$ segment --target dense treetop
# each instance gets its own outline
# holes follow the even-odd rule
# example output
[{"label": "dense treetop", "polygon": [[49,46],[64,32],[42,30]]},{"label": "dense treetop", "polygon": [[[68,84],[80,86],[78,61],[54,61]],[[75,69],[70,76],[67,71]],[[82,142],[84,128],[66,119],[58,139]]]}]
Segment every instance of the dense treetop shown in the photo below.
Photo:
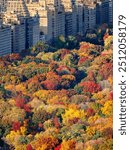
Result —
[{"label": "dense treetop", "polygon": [[2,145],[2,141],[7,144],[8,149],[23,150],[112,150],[112,94],[112,81],[113,83],[112,74],[113,62],[112,53],[112,37],[105,33],[104,40],[104,46],[97,45],[86,42],[79,42],[78,48],[75,39],[70,39],[73,45],[64,48],[60,48],[60,43],[58,43],[59,49],[54,49],[51,51],[49,46],[46,44],[39,43],[34,47],[27,51],[25,56],[23,54],[11,54],[0,59],[0,129],[1,147]]}]

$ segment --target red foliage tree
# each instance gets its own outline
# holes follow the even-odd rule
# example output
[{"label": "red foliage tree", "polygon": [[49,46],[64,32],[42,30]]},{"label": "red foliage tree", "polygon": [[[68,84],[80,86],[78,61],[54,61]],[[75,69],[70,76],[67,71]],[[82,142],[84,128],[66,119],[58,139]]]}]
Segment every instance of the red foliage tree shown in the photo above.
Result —
[{"label": "red foliage tree", "polygon": [[113,100],[113,91],[111,91],[110,94],[110,99]]},{"label": "red foliage tree", "polygon": [[103,38],[104,42],[106,38],[107,39],[109,35],[110,34],[106,33],[105,34]]},{"label": "red foliage tree", "polygon": [[12,129],[15,131],[19,130],[21,125],[20,122],[14,122],[12,126]]},{"label": "red foliage tree", "polygon": [[20,108],[25,110],[27,112],[31,112],[31,107],[27,104],[26,103],[25,99],[18,96],[16,99],[16,106]]},{"label": "red foliage tree", "polygon": [[43,85],[45,89],[52,90],[57,90],[58,88],[59,83],[51,80],[45,80],[47,81],[43,81],[42,84]]},{"label": "red foliage tree", "polygon": [[80,83],[80,86],[83,87],[83,92],[85,93],[89,92],[90,93],[96,93],[101,90],[101,86],[98,84],[92,81],[86,81],[88,82],[84,82]]},{"label": "red foliage tree", "polygon": [[94,115],[95,113],[95,112],[92,108],[88,108],[87,111],[87,116],[89,117]]},{"label": "red foliage tree", "polygon": [[30,145],[32,144],[28,144],[26,147],[26,150],[33,150],[32,146]]},{"label": "red foliage tree", "polygon": [[30,105],[26,104],[24,104],[24,110],[27,112],[31,112],[31,108]]},{"label": "red foliage tree", "polygon": [[79,65],[87,61],[89,58],[88,56],[84,56],[86,57],[82,57],[80,58],[78,63]]},{"label": "red foliage tree", "polygon": [[55,117],[53,121],[56,128],[59,128],[60,127],[60,123],[59,122],[58,117]]},{"label": "red foliage tree", "polygon": [[61,144],[57,146],[54,150],[60,150],[61,148]]},{"label": "red foliage tree", "polygon": [[24,108],[25,100],[25,99],[18,97],[16,99],[16,106],[22,109]]},{"label": "red foliage tree", "polygon": [[63,58],[68,54],[70,54],[70,50],[64,49],[63,48],[61,55],[61,59],[65,59]]},{"label": "red foliage tree", "polygon": [[63,65],[59,66],[60,67],[55,70],[57,71],[59,75],[68,74],[75,74],[76,70],[75,68],[70,68],[66,66],[61,66]]},{"label": "red foliage tree", "polygon": [[85,43],[80,46],[80,50],[85,50],[90,48],[90,44],[89,43]]},{"label": "red foliage tree", "polygon": [[108,79],[109,76],[113,74],[113,64],[111,63],[106,63],[105,65],[104,63],[99,71],[100,76],[101,75],[104,80]]},{"label": "red foliage tree", "polygon": [[48,74],[47,72],[46,79],[46,80],[42,82],[42,84],[45,89],[52,90],[57,90],[58,89],[61,82],[61,77],[54,72],[49,72]]},{"label": "red foliage tree", "polygon": [[94,72],[93,71],[89,71],[89,72],[87,76],[87,80],[90,81],[96,81],[95,78]]}]

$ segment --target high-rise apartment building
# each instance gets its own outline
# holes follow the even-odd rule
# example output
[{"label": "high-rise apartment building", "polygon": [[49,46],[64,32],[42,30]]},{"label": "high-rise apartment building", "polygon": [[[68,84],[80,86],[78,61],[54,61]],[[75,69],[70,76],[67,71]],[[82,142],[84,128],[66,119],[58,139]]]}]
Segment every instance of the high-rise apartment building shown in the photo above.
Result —
[{"label": "high-rise apartment building", "polygon": [[85,33],[90,30],[93,30],[96,26],[96,6],[94,2],[94,0],[84,0],[83,4],[84,4],[83,8],[84,6],[84,16],[83,14],[84,22],[84,33]]},{"label": "high-rise apartment building", "polygon": [[31,2],[27,3],[27,7],[30,14],[30,16],[39,15],[39,23],[41,36],[44,36],[47,40],[48,30],[48,20],[47,13],[48,15],[45,3],[45,0],[42,1],[42,0],[38,2]]},{"label": "high-rise apartment building", "polygon": [[2,11],[2,6],[0,2],[0,14]]},{"label": "high-rise apartment building", "polygon": [[[7,0],[0,1],[0,6],[4,4],[4,3],[7,4],[5,8],[7,9],[7,13],[17,14],[20,17],[25,19],[25,30],[23,24],[16,23],[12,23],[12,27],[11,28],[13,32],[12,37],[18,37],[12,42],[14,43],[20,39],[20,34],[22,39],[18,41],[22,41],[23,37],[25,31],[25,44],[25,48],[28,48],[35,45],[40,39],[45,39],[45,41],[49,41],[61,35],[66,36],[79,34],[83,35],[88,31],[95,29],[96,25],[101,25],[99,24],[106,23],[112,25],[113,19],[113,0],[58,0]],[[21,49],[17,50],[14,47],[14,51],[19,51],[23,48],[21,44]],[[21,42],[16,42],[16,47],[18,47],[17,45]],[[40,34],[40,38],[39,40],[39,36]],[[10,19],[12,18],[7,18]],[[19,34],[14,34],[17,33]]]},{"label": "high-rise apartment building", "polygon": [[21,17],[14,13],[5,13],[3,17],[3,21],[5,25],[6,23],[6,25],[10,26],[11,30],[11,51],[15,53],[17,53],[21,52],[21,51],[26,49],[25,44],[26,35],[25,32],[26,34],[26,29],[25,18]]},{"label": "high-rise apartment building", "polygon": [[7,4],[7,0],[0,0],[0,12],[5,12],[6,10]]},{"label": "high-rise apartment building", "polygon": [[71,2],[73,1],[69,0],[61,0],[61,4],[63,5],[65,12],[65,35],[67,36],[72,35],[76,35],[77,33],[77,9],[75,4]]},{"label": "high-rise apartment building", "polygon": [[39,23],[39,19],[36,15],[35,17],[32,17],[26,18],[26,48],[28,48],[36,45],[36,44],[40,39],[39,40],[40,36],[40,32]]},{"label": "high-rise apartment building", "polygon": [[45,0],[47,6],[50,5],[54,5],[52,6],[57,7],[61,5],[61,0]]},{"label": "high-rise apartment building", "polygon": [[47,6],[47,11],[48,31],[47,40],[50,40],[55,38],[61,35],[65,36],[65,15],[64,8],[60,5],[59,7],[57,4],[59,3],[56,3],[56,5],[56,6],[51,4]]},{"label": "high-rise apartment building", "polygon": [[113,23],[113,0],[102,0],[104,1],[99,1],[97,2],[96,13],[96,23],[100,25],[101,24],[106,23],[110,25],[114,24]]},{"label": "high-rise apartment building", "polygon": [[101,25],[103,21],[102,14],[102,2],[100,1],[98,1],[96,5],[96,24]]},{"label": "high-rise apartment building", "polygon": [[39,0],[39,1],[31,3],[28,3],[27,6],[30,13],[30,14],[35,13],[35,14],[38,13],[39,17],[40,28],[41,36],[44,36],[47,41],[51,40],[60,35],[65,35],[65,20],[64,9],[62,5],[61,4],[61,0]]},{"label": "high-rise apartment building", "polygon": [[[23,49],[27,48],[34,46],[39,40],[40,31],[39,26],[39,16],[36,14],[35,14],[32,16],[30,16],[27,6],[25,2],[25,0],[8,0],[7,5],[7,16],[9,16],[9,14],[15,14],[19,17],[18,20],[24,19],[24,25],[23,23],[18,24],[18,22],[15,26],[15,23],[12,28],[14,32],[13,35],[13,37],[18,37],[16,38],[12,38],[15,39],[13,43],[14,43],[19,39],[21,38],[21,42],[23,41],[22,39],[24,39],[25,43],[24,45],[23,43],[23,46],[19,46],[19,50],[20,52],[22,48]],[[14,47],[13,51],[18,51]],[[15,32],[16,30],[18,34],[15,34]],[[25,32],[25,36],[24,38],[24,34]],[[15,20],[12,21],[15,22]],[[25,46],[26,47],[24,48],[24,46],[25,45]],[[16,44],[17,45],[18,41]],[[20,45],[20,41],[19,44]]]},{"label": "high-rise apartment building", "polygon": [[26,17],[30,16],[29,15],[29,13],[26,5],[25,0],[8,0],[7,3],[7,12],[10,12],[8,13],[12,12],[13,14],[13,12],[18,14],[19,15]]},{"label": "high-rise apartment building", "polygon": [[90,6],[92,5],[88,6],[88,30],[91,30],[95,29],[96,25],[96,9],[95,5]]},{"label": "high-rise apartment building", "polygon": [[11,28],[9,26],[5,25],[2,24],[2,19],[0,19],[0,56],[6,55],[11,53]]},{"label": "high-rise apartment building", "polygon": [[16,23],[11,25],[12,39],[12,51],[13,53],[17,53],[21,52],[21,51],[26,49],[25,45],[25,41],[26,37],[25,38],[26,29],[25,31],[26,27],[25,20],[21,21],[19,21]]},{"label": "high-rise apartment building", "polygon": [[37,16],[33,17],[28,17],[28,18],[18,15],[15,13],[4,13],[3,18],[3,23],[9,26],[11,30],[11,52],[18,53],[22,51],[23,50],[28,49],[28,48],[36,45],[36,44],[39,40],[40,36],[39,31],[40,33],[39,22],[39,18]]},{"label": "high-rise apartment building", "polygon": [[30,2],[26,5],[28,9],[30,14],[34,14],[39,13],[40,27],[41,34],[45,36],[45,38],[47,41],[52,39],[60,35],[68,36],[71,35],[75,35],[78,33],[82,35],[84,35],[85,34],[87,30],[91,30],[95,28],[96,24],[96,6],[94,2],[94,0],[88,0],[84,1],[80,0],[38,0],[40,1]]},{"label": "high-rise apartment building", "polygon": [[0,27],[2,27],[3,20],[2,19],[0,15]]},{"label": "high-rise apartment building", "polygon": [[109,21],[109,0],[103,0],[102,5],[102,13],[101,11],[102,17],[102,23],[108,23]]},{"label": "high-rise apartment building", "polygon": [[113,25],[113,0],[109,0],[109,25]]},{"label": "high-rise apartment building", "polygon": [[83,3],[78,3],[77,8],[77,33],[81,35],[85,34],[84,33],[84,29],[83,31],[84,27],[84,7]]},{"label": "high-rise apartment building", "polygon": [[38,12],[39,16],[40,30],[40,38],[44,40],[47,40],[48,39],[47,35],[48,37],[48,23],[49,23],[48,19],[47,15],[48,17],[48,13],[46,9],[42,8],[41,9],[40,8]]}]

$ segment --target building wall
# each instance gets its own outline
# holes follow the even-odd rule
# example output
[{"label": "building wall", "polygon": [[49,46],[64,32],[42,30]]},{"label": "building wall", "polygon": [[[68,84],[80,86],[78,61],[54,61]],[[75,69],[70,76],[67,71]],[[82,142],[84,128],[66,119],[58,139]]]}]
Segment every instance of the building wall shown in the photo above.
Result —
[{"label": "building wall", "polygon": [[66,12],[65,17],[65,34],[66,36],[73,35],[73,28],[72,24],[73,20],[73,16],[72,12]]},{"label": "building wall", "polygon": [[89,14],[87,6],[84,6],[83,19],[83,33],[85,34],[88,29],[89,16],[87,15]]},{"label": "building wall", "polygon": [[104,23],[108,23],[106,24],[111,25],[113,24],[113,0],[103,0],[102,2],[98,2],[97,4],[96,11],[96,23],[100,25]]},{"label": "building wall", "polygon": [[96,8],[94,7],[88,7],[88,29],[91,30],[95,29],[96,25]]},{"label": "building wall", "polygon": [[77,33],[77,12],[76,8],[73,8],[72,19],[72,35],[76,35]]},{"label": "building wall", "polygon": [[40,29],[39,22],[39,18],[35,17],[33,19],[33,40],[32,38],[33,42],[32,44],[34,44],[31,46],[34,46],[39,42],[40,38]]},{"label": "building wall", "polygon": [[73,12],[73,10],[69,12],[65,12],[65,35],[66,37],[72,35],[76,35],[77,33],[77,13],[75,12]]},{"label": "building wall", "polygon": [[16,13],[21,15],[24,16],[29,16],[29,13],[26,5],[25,0],[8,0],[7,3],[7,12],[16,12]]},{"label": "building wall", "polygon": [[82,36],[84,32],[83,27],[84,29],[84,18],[83,20],[84,11],[83,4],[79,4],[77,8],[77,33],[81,34]]},{"label": "building wall", "polygon": [[97,2],[96,9],[96,24],[101,25],[103,21],[102,20],[102,3],[100,1],[98,4]]},{"label": "building wall", "polygon": [[[16,13],[21,15],[25,17],[26,19],[26,41],[25,39],[26,44],[26,48],[28,48],[35,45],[39,40],[39,35],[40,31],[45,38],[46,42],[47,41],[51,40],[61,35],[66,36],[79,34],[84,35],[88,30],[92,30],[95,28],[96,24],[100,24],[105,23],[112,24],[113,14],[112,4],[112,0],[103,0],[102,2],[98,2],[97,7],[95,7],[95,5],[92,0],[82,2],[82,0],[39,0],[41,1],[33,0],[8,0],[7,7],[7,12],[16,11]],[[32,19],[34,17],[29,17],[29,14],[33,16],[38,13],[40,18],[39,17],[40,29],[39,28],[38,20],[37,22]]]},{"label": "building wall", "polygon": [[25,48],[25,41],[26,37],[25,36],[26,30],[25,23],[21,24],[13,25],[11,26],[12,32],[12,52],[17,53],[22,52],[20,51],[25,50],[26,46]]},{"label": "building wall", "polygon": [[2,12],[2,4],[0,2],[0,12]]},{"label": "building wall", "polygon": [[36,17],[29,17],[31,18],[26,18],[26,48],[28,48],[34,46],[40,39],[39,38],[40,32],[39,23],[39,19]]},{"label": "building wall", "polygon": [[11,28],[9,27],[3,27],[5,28],[0,28],[0,56],[6,55],[11,53]]},{"label": "building wall", "polygon": [[113,0],[110,0],[109,3],[109,25],[113,25]]},{"label": "building wall", "polygon": [[7,4],[7,0],[0,0],[0,12],[5,12],[6,10]]},{"label": "building wall", "polygon": [[48,6],[48,11],[46,12],[48,12],[47,16],[48,20],[48,29],[47,40],[50,40],[55,38],[61,35],[65,36],[65,14],[63,10],[64,9],[57,8],[53,6],[49,7]]},{"label": "building wall", "polygon": [[108,23],[109,21],[109,0],[104,0],[102,3],[102,23]]},{"label": "building wall", "polygon": [[47,10],[40,10],[38,11],[39,17],[40,28],[40,32],[42,32],[46,37],[48,33],[48,21],[47,14]]}]

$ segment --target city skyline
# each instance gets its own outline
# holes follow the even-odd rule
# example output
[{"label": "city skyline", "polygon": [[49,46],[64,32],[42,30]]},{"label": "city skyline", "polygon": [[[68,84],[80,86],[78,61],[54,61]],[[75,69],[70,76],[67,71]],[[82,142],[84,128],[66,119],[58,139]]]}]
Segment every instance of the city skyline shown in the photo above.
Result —
[{"label": "city skyline", "polygon": [[[19,0],[21,1],[13,0],[1,0],[0,3],[2,9],[0,14],[1,18],[0,25],[1,29],[0,30],[2,33],[0,37],[1,41],[6,34],[6,28],[9,33],[7,39],[11,39],[8,47],[8,52],[2,53],[7,50],[2,49],[0,55],[7,54],[12,52],[16,53],[29,48],[35,45],[39,41],[49,42],[61,35],[65,37],[69,36],[84,35],[88,32],[94,30],[98,26],[104,23],[108,24],[108,25],[112,26],[113,20],[112,0],[96,1],[88,0],[84,1],[78,0],[77,1],[73,0],[37,0],[31,1],[33,0]],[[5,47],[7,49],[4,45],[0,43],[1,49]],[[1,28],[4,26],[4,29]]]}]

